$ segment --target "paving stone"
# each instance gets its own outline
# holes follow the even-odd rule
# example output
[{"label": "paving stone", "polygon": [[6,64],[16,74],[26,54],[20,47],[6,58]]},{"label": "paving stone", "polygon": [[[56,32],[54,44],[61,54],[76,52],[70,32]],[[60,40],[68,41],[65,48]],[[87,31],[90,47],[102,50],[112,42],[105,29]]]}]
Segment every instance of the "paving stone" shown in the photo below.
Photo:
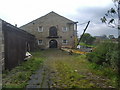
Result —
[{"label": "paving stone", "polygon": [[49,78],[47,69],[45,68],[47,67],[44,67],[40,68],[40,69],[36,71],[37,72],[30,77],[31,80],[28,81],[28,86],[27,84],[26,88],[49,88],[49,84],[48,86],[49,82],[48,84],[49,80],[48,78]]},{"label": "paving stone", "polygon": [[41,81],[32,79],[33,80],[31,80],[27,83],[30,85],[38,85],[39,84],[40,86]]},{"label": "paving stone", "polygon": [[26,89],[27,88],[40,88],[40,85],[27,85]]},{"label": "paving stone", "polygon": [[33,79],[38,78],[38,74],[35,74],[31,76],[30,79]]},{"label": "paving stone", "polygon": [[[36,71],[35,74],[34,74],[29,78],[32,80],[28,81],[28,86],[27,84],[26,88],[32,88],[34,89],[35,87],[42,88],[50,88],[52,84],[52,81],[50,80],[51,76],[50,73],[51,75],[49,68],[48,68],[46,64],[45,66],[45,61],[43,65],[43,66],[39,68],[40,69]],[[33,89],[31,89],[31,90],[32,90]]]}]

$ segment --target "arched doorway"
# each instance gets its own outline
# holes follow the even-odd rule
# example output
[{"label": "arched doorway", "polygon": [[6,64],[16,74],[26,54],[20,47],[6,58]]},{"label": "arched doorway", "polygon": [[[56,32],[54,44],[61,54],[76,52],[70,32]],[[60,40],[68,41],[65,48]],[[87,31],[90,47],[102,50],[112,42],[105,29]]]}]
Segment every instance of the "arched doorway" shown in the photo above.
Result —
[{"label": "arched doorway", "polygon": [[57,28],[55,26],[51,26],[53,27],[50,27],[49,32],[49,36],[57,36]]},{"label": "arched doorway", "polygon": [[57,41],[55,40],[51,40],[49,43],[49,48],[57,48]]}]

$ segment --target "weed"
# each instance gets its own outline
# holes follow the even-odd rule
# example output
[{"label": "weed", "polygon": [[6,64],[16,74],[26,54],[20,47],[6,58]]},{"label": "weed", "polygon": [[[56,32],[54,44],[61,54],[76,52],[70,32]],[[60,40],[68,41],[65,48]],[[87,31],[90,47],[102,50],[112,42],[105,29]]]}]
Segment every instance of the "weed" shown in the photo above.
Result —
[{"label": "weed", "polygon": [[6,88],[24,88],[27,84],[27,82],[32,74],[35,73],[36,70],[39,69],[40,66],[44,59],[45,58],[43,58],[39,55],[42,53],[38,52],[32,52],[33,57],[28,60],[29,61],[24,62],[19,66],[15,67],[13,70],[9,71],[8,70],[3,72],[4,77],[3,78],[3,87]]},{"label": "weed", "polygon": [[117,83],[117,75],[118,75],[116,71],[113,71],[113,69],[109,67],[105,67],[100,65],[98,65],[94,63],[90,63],[89,66],[90,69],[91,67],[91,70],[94,74],[104,77],[108,78],[107,83],[115,87],[116,87]]}]

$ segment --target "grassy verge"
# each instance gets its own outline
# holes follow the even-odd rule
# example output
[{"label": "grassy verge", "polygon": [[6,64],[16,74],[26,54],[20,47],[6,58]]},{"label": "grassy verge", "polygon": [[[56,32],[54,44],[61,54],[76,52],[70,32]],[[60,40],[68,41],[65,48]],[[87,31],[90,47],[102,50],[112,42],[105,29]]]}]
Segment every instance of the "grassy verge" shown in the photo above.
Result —
[{"label": "grassy verge", "polygon": [[80,45],[93,48],[94,47],[96,46],[94,45],[90,45],[83,43],[78,44]]},{"label": "grassy verge", "polygon": [[104,76],[110,79],[109,83],[113,86],[116,87],[117,83],[118,78],[119,79],[117,71],[118,69],[118,61],[119,63],[118,55],[119,57],[118,52],[119,52],[118,48],[118,44],[113,42],[113,41],[108,40],[108,41],[101,42],[100,44],[96,46],[96,48],[92,51],[94,52],[89,53],[86,55],[88,60],[92,63],[91,64],[90,67],[95,70],[94,74],[95,73],[98,75]]},{"label": "grassy verge", "polygon": [[118,78],[117,74],[118,75],[117,71],[113,69],[110,67],[106,67],[98,65],[94,63],[90,63],[89,66],[89,67],[91,70],[91,72],[97,75],[102,76],[108,78],[107,83],[112,86],[117,87],[118,83],[117,80],[118,80],[117,76]]},{"label": "grassy verge", "polygon": [[42,63],[44,59],[44,58],[39,57],[43,54],[39,52],[32,52],[32,56],[33,55],[29,60],[24,62],[19,66],[16,67],[10,71],[7,70],[3,72],[3,88],[23,88],[27,85],[27,81],[29,80],[31,75],[34,73],[35,73],[36,70],[40,68],[40,66]]},{"label": "grassy verge", "polygon": [[114,85],[110,82],[114,82],[115,81],[113,81],[104,75],[108,75],[108,72],[110,72],[106,70],[102,70],[102,69],[98,71],[99,70],[94,69],[93,65],[91,65],[91,63],[87,60],[86,55],[78,55],[74,54],[72,55],[62,55],[62,57],[57,56],[56,58],[56,56],[52,57],[50,62],[49,62],[51,70],[53,70],[52,73],[54,72],[54,76],[53,76],[52,80],[54,83],[52,87],[63,88],[110,88],[108,87],[113,88],[116,84],[115,82],[114,84]]}]

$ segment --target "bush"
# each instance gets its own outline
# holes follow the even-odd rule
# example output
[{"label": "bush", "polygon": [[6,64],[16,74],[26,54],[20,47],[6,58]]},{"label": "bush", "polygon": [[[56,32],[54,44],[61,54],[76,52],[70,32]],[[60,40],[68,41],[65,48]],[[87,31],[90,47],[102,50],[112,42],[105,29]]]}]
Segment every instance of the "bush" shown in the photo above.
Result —
[{"label": "bush", "polygon": [[98,45],[92,53],[88,53],[87,55],[87,59],[91,62],[95,63],[99,65],[106,66],[111,66],[113,68],[117,68],[116,65],[117,67],[118,57],[118,51],[117,44],[112,42],[113,41],[104,41],[104,42]]},{"label": "bush", "polygon": [[111,41],[104,41],[104,42],[98,45],[93,51],[93,52],[87,54],[86,56],[89,61],[92,62],[90,67],[91,67],[96,70],[98,71],[94,72],[100,75],[106,76],[110,79],[109,83],[112,83],[110,84],[116,87],[117,84],[118,86],[117,82],[118,84],[120,80],[119,74],[118,70],[119,71],[118,65],[119,67],[118,51],[119,53],[118,49],[119,51],[118,46],[118,44],[114,43]]}]

